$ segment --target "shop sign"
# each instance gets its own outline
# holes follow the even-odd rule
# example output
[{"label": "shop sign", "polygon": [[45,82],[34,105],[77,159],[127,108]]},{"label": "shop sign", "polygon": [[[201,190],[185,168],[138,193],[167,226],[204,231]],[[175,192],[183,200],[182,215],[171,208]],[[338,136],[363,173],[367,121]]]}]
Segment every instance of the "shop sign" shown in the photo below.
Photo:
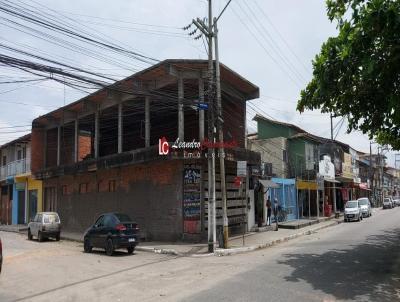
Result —
[{"label": "shop sign", "polygon": [[328,155],[324,155],[323,160],[322,159],[319,163],[319,173],[324,179],[328,178],[329,179],[334,179],[335,177],[335,169],[334,165],[331,161],[331,157]]},{"label": "shop sign", "polygon": [[342,166],[342,177],[346,178],[353,179],[353,173],[352,158],[350,154],[346,153],[344,153],[344,160]]},{"label": "shop sign", "polygon": [[22,183],[15,183],[16,190],[25,190],[25,182],[20,182]]},{"label": "shop sign", "polygon": [[247,161],[237,161],[237,176],[239,176],[246,177],[247,173]]}]

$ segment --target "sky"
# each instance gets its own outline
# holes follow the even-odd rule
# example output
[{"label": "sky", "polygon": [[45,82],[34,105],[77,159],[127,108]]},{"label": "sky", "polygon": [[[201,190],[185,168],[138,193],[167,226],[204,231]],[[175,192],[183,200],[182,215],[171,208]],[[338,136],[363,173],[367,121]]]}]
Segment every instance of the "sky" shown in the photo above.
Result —
[{"label": "sky", "polygon": [[[250,102],[247,113],[249,133],[256,131],[256,124],[252,119],[256,112],[277,120],[295,124],[315,135],[330,137],[330,115],[308,110],[300,115],[295,109],[300,94],[312,77],[312,60],[319,51],[323,42],[331,36],[337,35],[336,24],[330,22],[326,15],[325,0],[233,0],[218,22],[220,59],[224,63],[260,88],[260,99]],[[34,7],[57,16],[57,20],[72,22],[82,30],[127,48],[160,60],[171,58],[206,59],[207,55],[202,39],[196,40],[181,28],[190,24],[192,19],[207,17],[207,0],[109,0],[57,0],[15,0],[9,2],[30,8]],[[2,83],[10,79],[17,81],[36,78],[26,72],[0,66],[0,145],[29,132],[31,121],[38,116],[83,97],[86,93],[50,80],[9,84]],[[0,11],[0,38],[3,44],[31,51],[44,56],[67,62],[76,66],[107,74],[116,79],[121,79],[149,66],[141,62],[119,57],[119,64],[113,64],[77,52],[66,49],[64,44],[55,45],[11,27],[5,18],[10,17]],[[347,143],[358,151],[369,152],[369,138],[359,132],[346,133],[347,122],[335,117],[334,122],[336,139]],[[219,14],[228,0],[213,0],[214,15]],[[394,165],[394,152],[387,152],[389,164]],[[378,147],[374,143],[372,148],[375,153]],[[8,53],[0,48],[0,53]]]}]

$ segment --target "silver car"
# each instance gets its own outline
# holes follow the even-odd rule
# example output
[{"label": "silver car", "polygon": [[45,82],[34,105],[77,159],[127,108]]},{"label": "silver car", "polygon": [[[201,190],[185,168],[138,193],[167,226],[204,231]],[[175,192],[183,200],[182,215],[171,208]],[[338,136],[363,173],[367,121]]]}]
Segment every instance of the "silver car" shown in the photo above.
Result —
[{"label": "silver car", "polygon": [[386,208],[392,209],[394,206],[393,207],[393,202],[391,197],[385,197],[383,201],[383,209],[387,209]]},{"label": "silver car", "polygon": [[58,214],[54,212],[41,212],[36,214],[35,218],[28,224],[28,240],[32,240],[33,236],[37,237],[39,242],[43,241],[46,238],[50,237],[54,238],[58,241],[60,240],[61,226],[60,218]]},{"label": "silver car", "polygon": [[344,220],[345,222],[350,221],[357,220],[355,221],[360,221],[364,218],[363,217],[361,210],[361,207],[358,200],[351,200],[346,203],[345,207]]},{"label": "silver car", "polygon": [[364,217],[368,217],[372,216],[372,213],[371,204],[368,198],[364,197],[366,198],[359,198],[358,201],[361,207],[362,216]]}]

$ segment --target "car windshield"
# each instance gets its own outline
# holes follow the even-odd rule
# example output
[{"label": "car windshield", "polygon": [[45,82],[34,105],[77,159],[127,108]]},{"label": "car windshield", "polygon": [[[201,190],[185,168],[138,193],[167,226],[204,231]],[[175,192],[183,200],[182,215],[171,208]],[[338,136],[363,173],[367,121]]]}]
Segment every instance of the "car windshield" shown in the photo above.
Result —
[{"label": "car windshield", "polygon": [[368,204],[368,200],[366,199],[360,199],[359,202],[360,205],[367,205]]},{"label": "car windshield", "polygon": [[57,214],[47,214],[45,215],[44,216],[44,223],[57,223],[59,222],[59,218]]},{"label": "car windshield", "polygon": [[389,198],[385,198],[384,201],[385,202],[390,202],[390,199]]},{"label": "car windshield", "polygon": [[350,201],[346,203],[346,208],[354,208],[358,207],[357,202],[358,201]]},{"label": "car windshield", "polygon": [[115,215],[121,223],[122,222],[127,222],[132,221],[130,217],[128,215],[124,214],[117,213],[119,214],[115,214]]}]

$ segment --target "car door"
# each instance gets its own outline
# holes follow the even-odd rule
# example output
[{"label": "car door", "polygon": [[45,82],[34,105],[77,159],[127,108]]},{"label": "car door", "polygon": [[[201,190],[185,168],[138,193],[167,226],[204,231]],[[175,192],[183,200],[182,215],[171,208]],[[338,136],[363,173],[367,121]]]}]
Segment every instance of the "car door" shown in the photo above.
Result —
[{"label": "car door", "polygon": [[104,215],[103,225],[101,229],[99,231],[99,240],[101,245],[98,247],[102,247],[105,248],[108,235],[112,233],[115,225],[115,219],[113,215],[107,214],[109,215]]},{"label": "car door", "polygon": [[92,246],[96,247],[100,247],[101,242],[100,241],[100,232],[103,226],[104,220],[104,215],[101,215],[97,220],[93,226],[90,232],[91,234],[91,240]]},{"label": "car door", "polygon": [[40,227],[42,220],[42,214],[38,214],[35,221],[34,222],[34,236],[38,237],[38,232],[39,234]]},{"label": "car door", "polygon": [[29,227],[32,235],[36,235],[36,224],[37,218],[39,214],[36,214],[33,220],[31,220],[30,224],[29,222]]}]

